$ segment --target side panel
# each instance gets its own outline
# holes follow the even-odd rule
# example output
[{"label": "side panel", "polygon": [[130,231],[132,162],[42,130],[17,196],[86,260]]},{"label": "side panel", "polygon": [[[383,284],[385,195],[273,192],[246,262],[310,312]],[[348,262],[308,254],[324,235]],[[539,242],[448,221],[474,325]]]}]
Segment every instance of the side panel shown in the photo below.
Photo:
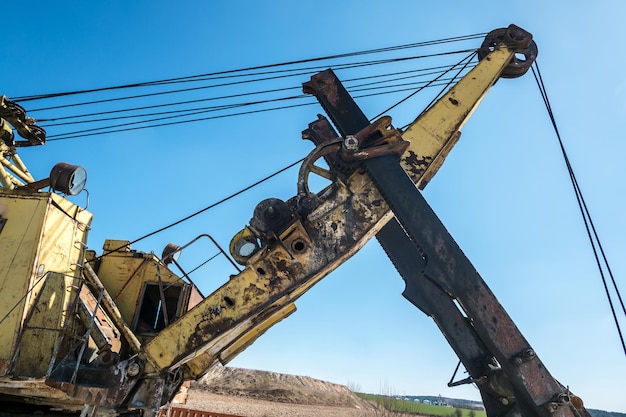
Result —
[{"label": "side panel", "polygon": [[19,344],[19,354],[13,374],[17,376],[23,376],[31,378],[41,378],[46,376],[51,362],[55,355],[55,348],[62,334],[63,327],[70,302],[70,295],[75,296],[77,291],[72,291],[72,278],[60,273],[49,273],[43,283],[33,293],[37,292],[37,296],[33,303],[29,313],[25,319]]},{"label": "side panel", "polygon": [[[39,241],[46,208],[46,201],[39,198],[23,198],[0,193],[0,212],[4,212],[3,217],[7,220],[0,233],[0,297],[0,376],[5,375],[10,371],[12,357],[14,356],[17,338],[24,315],[24,307],[25,301],[34,271],[34,261]],[[35,281],[44,275],[38,275]]]},{"label": "side panel", "polygon": [[6,223],[0,234],[0,253],[4,253],[0,261],[0,360],[3,368],[1,375],[13,374],[14,376],[41,377],[46,374],[59,339],[70,300],[77,293],[71,289],[77,284],[73,280],[80,278],[80,268],[76,266],[83,260],[87,234],[92,215],[57,195],[46,193],[7,193],[0,194],[0,203],[6,206],[5,213]]},{"label": "side panel", "polygon": [[[115,243],[110,245],[105,244],[104,253],[97,273],[102,283],[116,303],[125,322],[130,325],[135,321],[144,285],[146,282],[157,284],[160,276],[162,282],[167,285],[185,283],[182,279],[170,271],[166,266],[162,265],[154,255],[135,252],[126,248],[120,249]],[[118,251],[107,252],[109,246]],[[181,315],[184,311],[178,311]]]},{"label": "side panel", "polygon": [[[37,272],[42,272],[48,276],[45,284],[30,283],[35,289],[29,293],[27,311],[23,325],[21,340],[18,340],[20,350],[14,373],[15,376],[40,377],[45,376],[55,353],[55,347],[60,341],[61,334],[71,300],[77,296],[75,288],[81,273],[79,266],[84,258],[87,231],[92,215],[52,193],[47,201],[47,207],[40,241],[35,261]],[[78,280],[73,286],[73,279]]]}]

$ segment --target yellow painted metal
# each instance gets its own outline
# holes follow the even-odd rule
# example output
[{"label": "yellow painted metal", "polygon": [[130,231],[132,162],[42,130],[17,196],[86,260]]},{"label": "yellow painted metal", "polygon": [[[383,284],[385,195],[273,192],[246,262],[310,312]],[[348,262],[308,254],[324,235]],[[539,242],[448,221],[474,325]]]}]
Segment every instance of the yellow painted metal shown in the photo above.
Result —
[{"label": "yellow painted metal", "polygon": [[[16,179],[7,168],[11,168],[11,162],[6,158],[14,152],[14,148],[8,146],[2,141],[0,141],[0,189],[10,190],[15,188],[16,184],[20,184],[19,180]],[[3,126],[7,126],[4,123]]]},{"label": "yellow painted metal", "polygon": [[[145,358],[158,370],[170,369],[185,365],[187,376],[196,377],[223,358],[229,359],[251,343],[269,327],[293,311],[286,308],[320,280],[355,253],[391,219],[392,215],[383,199],[367,174],[356,172],[345,183],[335,182],[317,195],[318,207],[304,219],[296,222],[279,236],[278,243],[261,250],[249,260],[244,271],[233,277],[195,308],[144,346]],[[419,187],[423,188],[441,165],[446,156],[458,139],[462,127],[512,58],[513,51],[501,45],[483,60],[453,88],[402,133],[402,138],[412,143],[402,158],[402,165]],[[306,248],[297,252],[296,247]],[[299,247],[293,242],[302,242]]]},{"label": "yellow painted metal", "polygon": [[11,127],[8,122],[1,118],[0,119],[0,140],[6,143],[14,138],[14,135]]},{"label": "yellow painted metal", "polygon": [[[314,285],[353,255],[389,221],[393,216],[380,193],[366,173],[357,171],[344,181],[336,181],[311,199],[316,205],[307,208],[306,215],[296,220],[273,241],[249,258],[244,269],[184,315],[191,291],[191,285],[185,286],[178,313],[183,315],[157,334],[138,342],[132,329],[146,284],[181,284],[181,279],[167,268],[155,255],[133,251],[127,241],[107,241],[94,271],[85,265],[87,280],[97,288],[106,288],[104,306],[117,329],[123,333],[131,351],[147,362],[143,376],[164,375],[180,367],[185,378],[197,378],[217,363],[226,363],[256,340],[269,328],[295,311],[295,301]],[[1,143],[0,170],[0,214],[7,222],[0,231],[0,354],[0,393],[18,393],[24,387],[10,382],[15,377],[35,378],[41,394],[61,398],[60,390],[45,391],[43,382],[60,350],[59,338],[80,279],[85,245],[91,214],[54,194],[11,189],[23,182],[32,182],[32,178],[19,159],[6,144]],[[442,98],[402,133],[402,139],[411,142],[400,163],[421,189],[434,174],[458,139],[462,127],[513,56],[513,52],[502,45],[489,55]],[[106,334],[101,332],[100,346],[109,345]]]},{"label": "yellow painted metal", "polygon": [[296,311],[296,307],[294,303],[289,303],[283,306],[279,303],[275,303],[274,306],[266,310],[272,313],[271,314],[239,337],[229,346],[220,353],[220,361],[224,366],[237,355],[248,347],[271,327],[280,321],[292,314]]},{"label": "yellow painted metal", "polygon": [[21,178],[26,182],[34,182],[34,179],[23,162],[19,156],[17,152],[11,153],[11,159],[16,170],[17,174]]},{"label": "yellow painted metal", "polygon": [[424,188],[440,167],[448,154],[459,138],[461,129],[493,85],[499,78],[501,73],[514,56],[515,51],[502,44],[481,61],[440,99],[430,108],[413,122],[402,134],[402,138],[410,142],[409,147],[402,157],[401,162],[403,167],[420,189]]},{"label": "yellow painted metal", "polygon": [[0,292],[2,299],[0,306],[0,376],[9,374],[13,366],[25,376],[39,376],[45,373],[53,354],[53,348],[59,335],[59,326],[63,323],[71,293],[70,288],[76,279],[80,279],[80,265],[84,256],[87,234],[92,217],[91,213],[54,194],[0,190],[0,209],[6,222],[0,233]]},{"label": "yellow painted metal", "polygon": [[72,289],[78,285],[78,280],[65,274],[50,272],[46,276],[42,284],[35,287],[33,291],[34,299],[30,304],[21,332],[19,340],[19,352],[13,373],[17,376],[27,376],[31,378],[42,378],[47,375],[50,365],[56,355],[55,348],[60,339],[71,303],[76,294]]},{"label": "yellow painted metal", "polygon": [[90,328],[90,338],[93,339],[93,344],[98,352],[109,351],[119,353],[122,345],[121,339],[121,335],[117,332],[117,328],[104,309],[100,308],[99,300],[86,286],[82,286],[80,293],[80,299],[77,305],[76,312],[85,328]]},{"label": "yellow painted metal", "polygon": [[158,370],[177,368],[192,361],[194,368],[191,373],[197,374],[199,362],[210,367],[224,350],[235,354],[235,350],[226,350],[231,346],[247,346],[271,325],[293,311],[286,306],[294,301],[308,289],[355,253],[391,218],[391,214],[378,191],[369,178],[357,172],[350,179],[347,186],[339,182],[335,183],[322,192],[322,203],[303,222],[297,221],[280,235],[278,243],[261,251],[252,257],[243,271],[232,278],[188,313],[163,331],[143,347],[146,359]]},{"label": "yellow painted metal", "polygon": [[182,283],[181,278],[175,274],[159,261],[155,255],[132,251],[128,241],[114,240],[107,240],[104,245],[104,254],[101,258],[100,265],[97,271],[97,275],[117,306],[125,323],[131,326],[137,313],[138,305],[145,282],[158,283],[159,272],[164,283]]},{"label": "yellow painted metal", "polygon": [[[14,198],[10,196],[0,194],[0,205],[7,221],[0,235],[0,251],[3,255],[0,259],[0,293],[3,301],[0,306],[0,375],[5,375],[10,371],[13,356],[17,347],[17,339],[25,312],[25,300],[29,293],[29,289],[35,286],[40,278],[43,279],[43,274],[37,274],[36,255],[47,207],[47,201],[40,198]],[[32,279],[35,271],[35,280]]]},{"label": "yellow painted metal", "polygon": [[20,158],[16,151],[15,146],[10,146],[2,138],[12,139],[14,135],[9,123],[0,117],[0,189],[10,190],[18,186],[34,182],[34,179]]},{"label": "yellow painted metal", "polygon": [[14,149],[10,149],[10,150],[3,153],[5,154],[0,156],[0,161],[3,167],[10,171],[9,175],[12,177],[13,182],[19,185],[23,185],[27,183],[33,182],[34,180]]},{"label": "yellow painted metal", "polygon": [[291,297],[283,297],[264,310],[262,314],[248,318],[208,343],[203,350],[197,352],[197,356],[185,363],[184,368],[184,378],[189,379],[197,379],[201,377],[215,365],[220,364],[225,365],[254,342],[271,327],[296,311],[296,305],[289,301]]},{"label": "yellow painted metal", "polygon": [[[89,263],[85,263],[84,268],[84,275],[87,280],[95,291],[101,296],[101,303],[104,309],[108,314],[111,320],[115,325],[115,329],[122,333],[130,348],[133,353],[138,353],[142,345],[127,324],[128,322],[124,320],[119,310],[118,305],[114,302],[109,293]],[[85,298],[90,297],[87,294]],[[119,352],[119,349],[114,351]]]},{"label": "yellow painted metal", "polygon": [[[175,368],[195,359],[196,364],[201,362],[206,366],[215,362],[218,358],[212,355],[198,359],[211,345],[208,344],[225,332],[232,332],[240,336],[241,330],[237,332],[235,328],[239,320],[250,315],[259,305],[266,304],[273,293],[271,279],[275,278],[272,273],[261,274],[252,268],[247,268],[218,289],[189,312],[167,328],[145,345],[143,349],[147,359],[159,370]],[[281,248],[277,248],[270,260],[277,263],[289,261],[289,255]],[[229,340],[222,343],[224,348],[231,344],[233,340]],[[236,304],[231,307],[227,301],[232,299]]]}]

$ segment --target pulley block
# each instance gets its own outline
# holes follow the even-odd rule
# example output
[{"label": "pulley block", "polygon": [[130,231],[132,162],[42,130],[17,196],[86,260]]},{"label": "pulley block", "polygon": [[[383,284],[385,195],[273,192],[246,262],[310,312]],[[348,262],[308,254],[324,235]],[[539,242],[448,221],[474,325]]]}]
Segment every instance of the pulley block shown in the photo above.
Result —
[{"label": "pulley block", "polygon": [[515,25],[510,25],[509,27],[496,29],[488,33],[478,52],[479,61],[483,59],[491,52],[501,44],[505,44],[508,47],[514,49],[515,54],[508,65],[501,73],[501,78],[516,78],[525,74],[532,65],[536,58],[538,53],[537,45],[532,39],[532,35],[528,32]]}]

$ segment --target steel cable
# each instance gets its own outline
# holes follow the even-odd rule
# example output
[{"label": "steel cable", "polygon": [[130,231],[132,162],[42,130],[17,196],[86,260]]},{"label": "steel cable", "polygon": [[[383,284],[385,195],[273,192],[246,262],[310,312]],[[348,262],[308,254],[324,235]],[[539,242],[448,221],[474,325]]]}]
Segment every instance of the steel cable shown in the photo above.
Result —
[{"label": "steel cable", "polygon": [[378,53],[394,51],[411,48],[421,47],[475,39],[485,37],[485,33],[475,34],[421,42],[389,47],[379,48],[349,53],[345,53],[314,58],[305,59],[265,65],[256,66],[239,69],[222,71],[197,75],[188,76],[145,82],[81,90],[66,92],[44,94],[29,96],[15,97],[14,100],[19,101],[28,101],[37,100],[90,93],[148,86],[160,85],[201,80],[210,77],[215,77],[227,74],[246,72],[256,70],[273,68],[285,66],[343,58]]},{"label": "steel cable", "polygon": [[[446,74],[453,69],[460,65],[465,61],[465,65],[461,68],[455,76],[450,79],[448,85],[452,83],[456,79],[460,76],[463,71],[469,64],[473,58],[478,54],[475,50],[471,54],[462,60],[457,64],[453,66],[447,71],[443,72],[442,74],[435,78],[430,82],[425,85],[421,88],[416,90],[409,95],[392,106],[386,109],[371,119],[370,121],[377,119],[397,106],[406,101],[433,83],[439,80],[442,76]],[[430,103],[424,111],[431,105]]]},{"label": "steel cable", "polygon": [[[183,93],[213,88],[224,87],[263,81],[271,81],[283,78],[312,74],[318,71],[322,67],[318,67],[311,69],[307,69],[303,72],[292,74],[250,79],[224,83],[170,90],[119,97],[67,104],[31,109],[30,112],[39,112],[81,106],[114,102],[119,101],[158,96],[170,94]],[[368,66],[402,62],[410,60],[420,59],[471,52],[475,50],[473,49],[437,53],[425,55],[362,62],[336,65],[334,69],[341,69],[356,68]],[[262,74],[255,73],[240,75],[246,77],[264,75],[266,74]],[[13,101],[20,101],[18,98]]]},{"label": "steel cable", "polygon": [[[615,323],[624,353],[626,356],[626,345],[617,315],[604,271],[604,268],[606,268],[623,311],[626,317],[626,309],[618,287],[608,261],[580,187],[574,172],[557,126],[555,117],[552,110],[537,62],[533,64],[532,70],[553,127],[567,168],[571,183],[574,190],[579,208],[593,252],[607,298]],[[599,252],[602,258],[601,262]]]},{"label": "steel cable", "polygon": [[[378,81],[356,84],[352,91],[362,94],[356,97],[365,97],[399,92],[416,89],[416,84],[422,83],[418,91],[422,90],[424,86],[445,85],[435,81],[443,81],[440,76],[435,80],[415,82],[413,83],[399,82],[416,76],[411,77],[404,74],[416,73],[420,76],[433,75],[425,70],[445,74],[460,64],[405,71],[400,71],[370,76],[349,78],[348,81],[360,81],[378,79]],[[154,124],[147,126],[128,126],[134,124],[149,123],[157,120],[162,121],[166,118],[146,120],[102,128],[96,128],[50,136],[50,140],[58,140],[151,127],[198,121],[302,106],[315,104],[314,99],[311,102],[214,116],[209,117]],[[225,110],[272,102],[302,99],[309,96],[297,95],[249,102],[233,103],[203,108],[157,112],[152,114],[131,116],[127,118],[161,115],[172,115],[176,117],[190,116],[203,112]],[[262,179],[218,201],[179,220],[133,240],[130,244],[138,242],[186,221],[251,189],[294,166],[302,162],[301,159]],[[197,77],[187,77],[113,87],[22,98],[22,101],[56,97],[140,86],[148,86],[182,82],[185,79],[197,81],[201,78]],[[466,50],[425,55],[336,65],[340,69],[348,69],[379,64],[405,61],[413,59],[456,54],[462,52],[474,52],[475,48]],[[295,72],[299,75],[304,74],[302,68],[277,71],[281,76],[223,83],[218,86],[228,86],[256,81],[274,80],[278,78],[285,78]],[[178,103],[165,103],[167,104],[137,107],[130,109],[118,109],[105,112],[94,112],[82,115],[63,117],[58,120],[73,118],[87,117],[131,111],[141,108],[145,109],[173,105]],[[249,93],[233,94],[222,98],[233,98],[257,94],[283,92],[296,87],[286,87]],[[374,51],[392,50],[392,48],[382,48],[382,49],[359,53],[339,55],[332,57],[353,56]],[[278,65],[308,62],[313,60],[302,60]],[[172,92],[187,92],[191,89],[181,89]],[[206,101],[207,100],[189,100],[183,103]],[[252,67],[251,69],[268,68],[273,66]],[[461,72],[447,81],[452,81],[459,76]],[[102,132],[97,130],[107,128],[112,130]],[[160,93],[152,93],[141,97],[156,95]],[[116,250],[103,253],[102,257]],[[234,73],[245,70],[236,70],[227,73]],[[43,108],[38,111],[49,110],[53,108]],[[105,119],[92,120],[99,123]],[[45,120],[54,121],[54,117]],[[241,76],[250,76],[249,73]],[[470,35],[476,37],[483,35]]]},{"label": "steel cable", "polygon": [[[260,112],[298,107],[314,104],[314,102],[280,106],[268,107],[269,103],[306,100],[306,95],[284,95],[280,94],[300,87],[260,88],[254,91],[245,91],[233,94],[223,94],[210,97],[192,98],[156,104],[144,101],[147,99],[165,94],[188,94],[209,88],[229,87],[250,83],[273,82],[290,77],[314,74],[308,70],[320,70],[321,66],[308,66],[304,68],[284,68],[244,74],[242,70],[224,71],[217,79],[232,78],[228,83],[220,82],[188,88],[163,91],[155,91],[121,97],[111,97],[74,103],[63,103],[28,111],[37,113],[34,118],[40,126],[48,130],[48,140],[53,141],[122,132],[169,125],[189,123]],[[369,97],[381,94],[390,94],[410,90],[418,83],[417,78],[435,74],[450,71],[450,64],[409,70],[381,71],[374,75],[345,77],[347,83],[358,80],[364,81],[351,89],[361,97]],[[468,49],[428,54],[336,64],[332,69],[339,70],[349,70],[367,66],[397,63],[429,57],[442,57],[476,50]],[[92,104],[101,105],[115,101],[133,99],[144,100],[140,105],[114,108],[110,106],[95,111],[69,114],[66,112],[48,116],[47,112]],[[431,45],[445,42],[471,39],[479,35],[470,35],[466,37],[461,37],[391,48],[383,48],[350,54],[342,54],[341,56],[355,56],[360,54],[396,50],[408,47]],[[207,80],[207,76],[203,75],[127,85],[122,87],[146,86],[156,86],[184,80],[192,81]],[[312,61],[328,58],[324,57],[318,59],[295,61],[270,66],[250,67],[254,69]],[[190,104],[211,101],[217,104],[210,106],[190,106]],[[257,95],[260,99],[251,101],[240,101],[235,99]],[[108,87],[101,89],[84,90],[79,93],[107,91],[115,87]],[[75,125],[84,125],[84,129],[72,130],[66,128]],[[63,93],[46,95],[47,98],[61,97]],[[160,111],[142,112],[141,109],[158,109]],[[219,114],[203,117],[194,117],[209,113]],[[250,111],[238,111],[246,106]],[[160,109],[169,106],[169,110]],[[406,79],[406,83],[399,82]],[[60,132],[56,129],[66,130]]]},{"label": "steel cable", "polygon": [[[255,102],[243,103],[235,105],[221,107],[162,118],[119,124],[112,126],[101,127],[71,132],[48,136],[48,142],[77,138],[139,130],[149,128],[176,125],[246,115],[313,105],[318,104],[312,99],[305,103],[287,105],[219,115],[185,120],[163,122],[163,120],[169,120],[177,117],[181,117],[205,113],[220,110],[244,107],[278,101],[286,101],[296,99],[309,99],[309,96],[295,96]],[[381,88],[374,88],[355,90],[360,92],[370,90],[375,90],[375,92],[365,94],[358,94],[353,97],[358,98],[370,97],[391,94],[407,91],[415,91],[415,86],[409,87],[404,87],[391,90],[377,91]],[[446,86],[451,82],[441,83],[430,84],[426,87],[431,87]],[[133,126],[138,124],[151,122],[158,120],[162,122],[143,126]]]},{"label": "steel cable", "polygon": [[[224,203],[249,190],[283,172],[304,161],[304,158],[292,163],[287,166],[240,190],[216,202],[178,220],[142,236],[128,243],[131,245],[136,243],[161,232],[169,229],[195,217],[219,205]],[[96,260],[115,252],[124,247],[121,247],[104,253],[99,257]]]},{"label": "steel cable", "polygon": [[[287,87],[256,91],[190,100],[168,103],[162,103],[151,105],[124,109],[120,109],[90,113],[48,118],[37,118],[37,122],[43,127],[60,126],[64,125],[88,123],[126,118],[148,116],[171,113],[169,111],[143,114],[142,115],[122,116],[107,118],[92,119],[70,122],[48,123],[46,122],[56,122],[66,120],[77,119],[94,116],[124,113],[128,112],[196,103],[264,94],[274,93],[292,90],[301,90],[300,86]],[[439,66],[434,67],[388,73],[345,79],[345,83],[358,81],[375,79],[385,77],[395,77],[383,82],[388,82],[394,80],[409,79],[423,76],[439,74],[442,70],[447,71],[451,68],[448,66]],[[369,85],[381,84],[381,80],[380,81],[351,86],[352,89]],[[180,112],[185,110],[173,110],[172,112]],[[403,75],[405,74],[414,74],[412,75]]]},{"label": "steel cable", "polygon": [[238,196],[261,184],[304,161],[304,157],[263,178],[253,183],[238,191],[227,196],[216,202],[178,220],[142,236],[124,245],[109,251],[105,252],[100,256],[89,262],[94,262],[109,254],[113,253],[128,246],[136,243],[147,238],[178,225],[199,215]]}]

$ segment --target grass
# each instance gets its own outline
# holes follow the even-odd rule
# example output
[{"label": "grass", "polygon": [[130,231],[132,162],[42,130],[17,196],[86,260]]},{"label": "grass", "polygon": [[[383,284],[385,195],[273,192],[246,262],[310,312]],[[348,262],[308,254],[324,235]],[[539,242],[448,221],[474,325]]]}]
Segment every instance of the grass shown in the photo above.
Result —
[{"label": "grass", "polygon": [[412,401],[402,400],[387,396],[357,393],[357,395],[362,398],[379,403],[385,408],[391,411],[434,416],[474,417],[486,417],[486,412],[478,410],[460,409],[461,414],[458,414],[455,408],[420,403]]}]

